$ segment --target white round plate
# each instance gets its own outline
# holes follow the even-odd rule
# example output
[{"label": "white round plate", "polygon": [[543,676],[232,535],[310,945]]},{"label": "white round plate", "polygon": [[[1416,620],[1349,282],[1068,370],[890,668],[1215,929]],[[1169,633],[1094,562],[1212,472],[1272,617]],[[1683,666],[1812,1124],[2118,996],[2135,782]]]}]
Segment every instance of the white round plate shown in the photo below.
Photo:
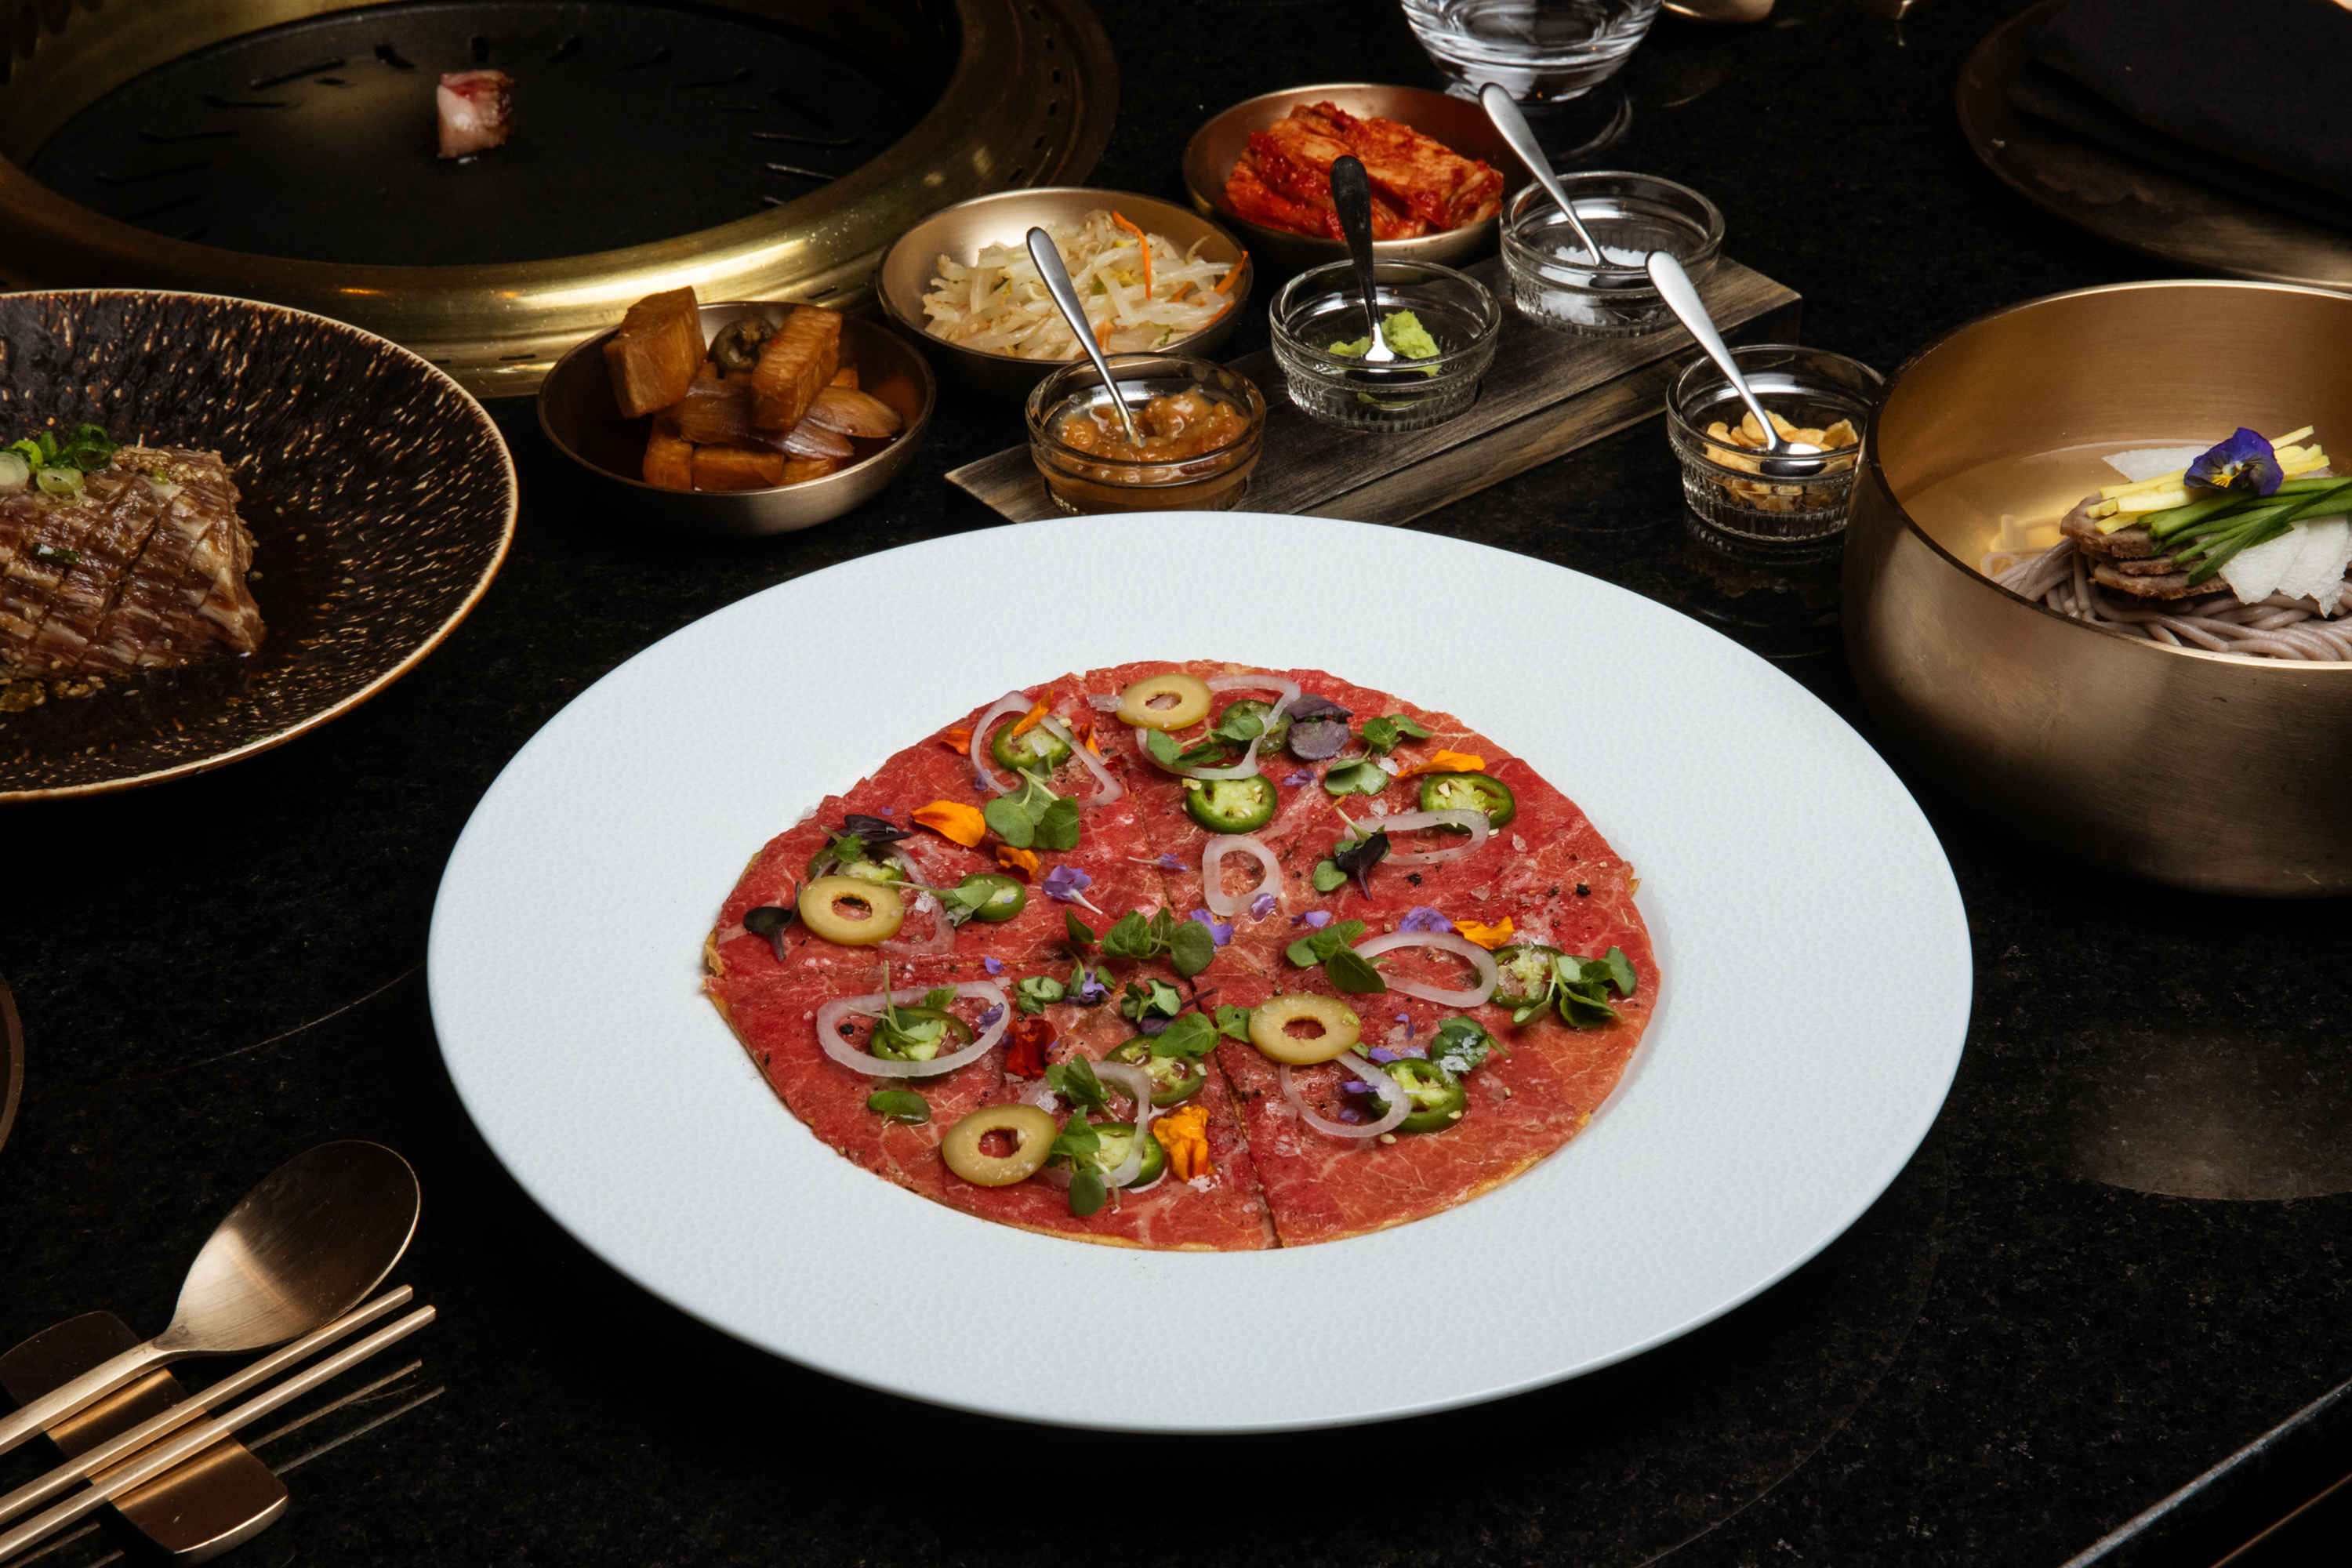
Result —
[{"label": "white round plate", "polygon": [[[1412,531],[1297,516],[1164,514],[1045,521],[967,533],[868,556],[781,584],[685,627],[603,678],[534,736],[486,794],[449,861],[429,936],[431,1007],[449,1072],[490,1148],[552,1217],[614,1268],[686,1311],[762,1348],[874,1388],[983,1413],[1069,1426],[1196,1432],[1283,1429],[1379,1420],[1490,1399],[1592,1371],[1689,1331],[1749,1299],[1817,1253],[1875,1200],[1924,1137],[1955,1072],[1969,1009],[1971,957],[1958,890],[1936,838],[1897,779],[1843,722],[1778,670],[1694,621],[1629,592],[1524,556]],[[1517,751],[1580,805],[1635,868],[1664,980],[1653,1025],[1617,1091],[1582,1136],[1513,1184],[1451,1212],[1365,1238],[1254,1254],[1176,1254],[1090,1246],[994,1226],[896,1189],[821,1145],[775,1098],[698,987],[702,939],[745,863],[767,839],[901,747],[1001,692],[1071,671],[1162,656],[1315,668],[1454,713]],[[1202,1352],[1141,1399],[1132,1356],[1041,1354],[1036,1326],[1073,1309],[1115,1339],[1123,1302],[1139,1335],[1176,1331]],[[1378,1369],[1330,1325],[1377,1323],[1397,1312],[1444,1329]]]}]

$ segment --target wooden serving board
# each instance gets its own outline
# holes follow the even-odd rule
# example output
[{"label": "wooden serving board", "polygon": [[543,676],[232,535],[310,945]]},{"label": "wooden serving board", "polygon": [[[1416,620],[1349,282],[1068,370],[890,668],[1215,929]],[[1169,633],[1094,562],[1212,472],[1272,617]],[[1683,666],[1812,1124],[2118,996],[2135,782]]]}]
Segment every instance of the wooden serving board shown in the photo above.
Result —
[{"label": "wooden serving board", "polygon": [[[1242,505],[1253,510],[1400,524],[1661,412],[1667,386],[1698,350],[1681,327],[1633,338],[1584,337],[1538,327],[1510,306],[1499,256],[1466,269],[1507,301],[1498,352],[1471,409],[1447,424],[1402,434],[1367,434],[1313,421],[1288,400],[1270,349],[1233,362],[1232,368],[1254,380],[1270,403],[1262,456]],[[1702,285],[1701,293],[1724,337],[1731,342],[1797,342],[1801,300],[1794,291],[1726,258]],[[1024,444],[950,471],[948,480],[1012,521],[1059,515]]]}]

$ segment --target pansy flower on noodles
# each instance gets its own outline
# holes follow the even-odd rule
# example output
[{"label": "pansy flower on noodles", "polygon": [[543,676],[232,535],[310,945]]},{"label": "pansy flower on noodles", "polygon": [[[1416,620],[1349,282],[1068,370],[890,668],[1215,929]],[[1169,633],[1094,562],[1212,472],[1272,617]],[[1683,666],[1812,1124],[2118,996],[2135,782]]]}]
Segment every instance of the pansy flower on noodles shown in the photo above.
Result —
[{"label": "pansy flower on noodles", "polygon": [[2284,476],[2272,443],[2252,429],[2241,427],[2231,437],[2217,444],[2190,463],[2186,471],[2187,483],[2212,489],[2234,489],[2267,496],[2278,490]]}]

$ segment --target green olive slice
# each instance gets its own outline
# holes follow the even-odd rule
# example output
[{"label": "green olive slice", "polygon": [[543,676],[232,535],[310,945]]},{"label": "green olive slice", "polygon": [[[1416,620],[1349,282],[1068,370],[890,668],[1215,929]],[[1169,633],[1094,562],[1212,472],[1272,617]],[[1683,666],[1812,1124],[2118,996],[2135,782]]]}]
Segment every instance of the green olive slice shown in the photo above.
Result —
[{"label": "green olive slice", "polygon": [[[943,1160],[952,1173],[971,1184],[993,1187],[1011,1185],[1033,1176],[1045,1163],[1059,1131],[1052,1116],[1037,1107],[1022,1103],[986,1106],[962,1118],[946,1135],[940,1147]],[[1013,1141],[1012,1152],[1003,1155],[988,1153],[982,1145],[991,1133],[1003,1133]]]},{"label": "green olive slice", "polygon": [[[1247,1030],[1252,1042],[1267,1058],[1298,1067],[1333,1060],[1358,1043],[1360,1037],[1360,1019],[1349,1006],[1330,997],[1309,994],[1291,994],[1273,997],[1252,1012]],[[1304,1036],[1290,1033],[1289,1025],[1307,1021],[1318,1026],[1321,1032]]]},{"label": "green olive slice", "polygon": [[843,945],[870,945],[887,940],[898,931],[905,919],[905,906],[898,892],[887,885],[843,876],[824,876],[805,884],[797,900],[802,921],[816,937]]},{"label": "green olive slice", "polygon": [[1128,724],[1165,731],[1181,730],[1207,717],[1213,699],[1210,689],[1202,679],[1181,671],[1170,671],[1139,679],[1123,689],[1117,716]]}]

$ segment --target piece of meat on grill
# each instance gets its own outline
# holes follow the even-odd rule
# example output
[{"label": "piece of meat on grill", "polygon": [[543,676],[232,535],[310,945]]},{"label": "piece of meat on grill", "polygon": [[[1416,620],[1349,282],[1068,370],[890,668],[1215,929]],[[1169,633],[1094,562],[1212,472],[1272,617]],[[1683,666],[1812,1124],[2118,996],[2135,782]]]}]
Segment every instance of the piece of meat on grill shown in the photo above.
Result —
[{"label": "piece of meat on grill", "polygon": [[0,673],[30,677],[166,668],[257,649],[265,632],[245,579],[252,560],[252,538],[236,510],[238,492],[216,453],[125,447],[117,450],[109,468],[89,475],[79,498],[49,498],[28,490],[0,497]]},{"label": "piece of meat on grill", "polygon": [[443,74],[436,91],[440,159],[459,159],[472,156],[504,144],[513,130],[513,78],[492,68]]}]

